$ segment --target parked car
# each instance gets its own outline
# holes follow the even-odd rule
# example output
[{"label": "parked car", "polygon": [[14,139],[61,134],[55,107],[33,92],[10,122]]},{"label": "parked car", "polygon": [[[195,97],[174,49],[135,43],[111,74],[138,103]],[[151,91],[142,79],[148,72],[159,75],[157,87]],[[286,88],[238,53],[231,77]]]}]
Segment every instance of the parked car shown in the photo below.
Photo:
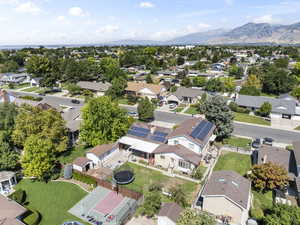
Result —
[{"label": "parked car", "polygon": [[175,109],[177,106],[177,104],[173,103],[171,104],[169,104],[169,108],[171,109]]},{"label": "parked car", "polygon": [[258,149],[260,147],[261,143],[261,139],[260,138],[256,138],[252,143],[252,147],[256,149]]},{"label": "parked car", "polygon": [[138,117],[138,113],[133,111],[129,111],[128,114],[128,115],[133,117],[136,118]]},{"label": "parked car", "polygon": [[71,102],[71,103],[76,104],[80,104],[80,101],[76,99],[72,99]]},{"label": "parked car", "polygon": [[38,93],[39,96],[46,96],[46,94],[44,93]]},{"label": "parked car", "polygon": [[263,141],[263,144],[272,146],[273,145],[273,141],[275,141],[271,138],[267,137],[265,137]]}]

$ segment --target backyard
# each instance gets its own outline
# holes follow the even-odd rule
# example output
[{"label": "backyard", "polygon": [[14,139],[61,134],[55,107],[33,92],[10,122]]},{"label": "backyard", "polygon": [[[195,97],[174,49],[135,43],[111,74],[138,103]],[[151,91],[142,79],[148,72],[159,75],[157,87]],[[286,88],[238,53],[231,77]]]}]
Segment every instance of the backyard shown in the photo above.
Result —
[{"label": "backyard", "polygon": [[70,220],[72,221],[76,220],[79,221],[79,219],[75,217],[68,213],[68,210],[84,197],[87,193],[77,186],[73,184],[62,182],[53,182],[45,183],[41,182],[33,181],[27,179],[22,181],[14,188],[24,190],[26,193],[26,202],[28,202],[27,207],[31,209],[35,209],[39,211],[41,215],[42,219],[39,225],[48,225],[52,224],[58,225]]},{"label": "backyard", "polygon": [[71,163],[78,157],[84,157],[86,153],[87,150],[88,152],[88,149],[83,146],[79,145],[76,145],[67,151],[63,152],[59,157],[59,159],[60,163],[64,164]]},{"label": "backyard", "polygon": [[135,179],[132,183],[125,186],[127,188],[136,191],[140,192],[145,193],[148,191],[148,187],[152,184],[159,184],[163,185],[163,188],[167,190],[172,187],[181,185],[183,190],[187,195],[189,201],[193,201],[195,199],[198,189],[198,184],[194,183],[195,182],[187,181],[182,179],[170,177],[162,174],[161,172],[150,169],[137,165],[133,163],[125,163],[124,165],[119,168],[120,169],[126,168],[130,167],[134,171],[135,175]]},{"label": "backyard", "polygon": [[234,112],[234,120],[237,121],[241,122],[250,123],[256,124],[269,126],[271,125],[270,121],[268,121],[261,117],[251,115],[243,113],[240,113]]},{"label": "backyard", "polygon": [[248,155],[241,154],[233,152],[227,152],[223,151],[221,156],[219,158],[217,163],[214,168],[214,171],[227,170],[231,170],[236,172],[242,175],[244,175],[250,170],[251,166],[251,157]]}]

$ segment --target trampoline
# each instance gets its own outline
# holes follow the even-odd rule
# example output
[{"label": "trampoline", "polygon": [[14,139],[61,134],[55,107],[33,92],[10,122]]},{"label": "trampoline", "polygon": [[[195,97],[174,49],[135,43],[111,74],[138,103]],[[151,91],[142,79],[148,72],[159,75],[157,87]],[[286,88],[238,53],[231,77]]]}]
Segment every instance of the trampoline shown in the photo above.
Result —
[{"label": "trampoline", "polygon": [[83,224],[76,221],[71,221],[73,222],[66,222],[62,225],[83,225]]},{"label": "trampoline", "polygon": [[117,184],[127,184],[131,183],[135,179],[134,174],[132,171],[128,170],[122,170],[124,171],[119,171],[114,174],[113,179]]}]

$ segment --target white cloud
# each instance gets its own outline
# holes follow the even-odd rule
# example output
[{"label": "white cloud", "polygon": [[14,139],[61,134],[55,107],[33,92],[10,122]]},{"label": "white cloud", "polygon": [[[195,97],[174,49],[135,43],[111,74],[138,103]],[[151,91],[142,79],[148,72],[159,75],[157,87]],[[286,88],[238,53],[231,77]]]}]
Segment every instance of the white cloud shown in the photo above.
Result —
[{"label": "white cloud", "polygon": [[225,3],[230,6],[234,4],[234,0],[225,0]]},{"label": "white cloud", "polygon": [[0,4],[16,4],[20,1],[17,0],[0,0]]},{"label": "white cloud", "polygon": [[258,23],[276,23],[280,22],[280,19],[272,17],[274,16],[270,14],[266,14],[268,15],[264,15],[253,19],[253,22]]},{"label": "white cloud", "polygon": [[85,14],[83,10],[79,7],[73,7],[69,9],[69,14],[72,16],[84,16]]},{"label": "white cloud", "polygon": [[142,8],[154,8],[155,6],[153,3],[149,2],[142,2],[138,5]]},{"label": "white cloud", "polygon": [[107,25],[101,28],[96,31],[98,33],[104,33],[106,34],[113,33],[119,30],[120,29],[118,25]]},{"label": "white cloud", "polygon": [[22,3],[18,5],[15,9],[17,12],[23,13],[38,14],[41,12],[41,9],[34,3],[30,1],[27,2],[23,3]]}]

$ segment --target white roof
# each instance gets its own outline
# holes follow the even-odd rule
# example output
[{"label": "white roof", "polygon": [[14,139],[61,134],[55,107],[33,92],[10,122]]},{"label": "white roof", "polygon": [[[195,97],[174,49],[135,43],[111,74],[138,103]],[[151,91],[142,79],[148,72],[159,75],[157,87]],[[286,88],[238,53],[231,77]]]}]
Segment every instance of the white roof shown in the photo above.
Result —
[{"label": "white roof", "polygon": [[160,145],[158,144],[145,141],[135,138],[127,136],[124,136],[118,141],[123,144],[131,146],[130,147],[130,148],[138,150],[144,152],[149,153],[153,153],[153,151]]}]

